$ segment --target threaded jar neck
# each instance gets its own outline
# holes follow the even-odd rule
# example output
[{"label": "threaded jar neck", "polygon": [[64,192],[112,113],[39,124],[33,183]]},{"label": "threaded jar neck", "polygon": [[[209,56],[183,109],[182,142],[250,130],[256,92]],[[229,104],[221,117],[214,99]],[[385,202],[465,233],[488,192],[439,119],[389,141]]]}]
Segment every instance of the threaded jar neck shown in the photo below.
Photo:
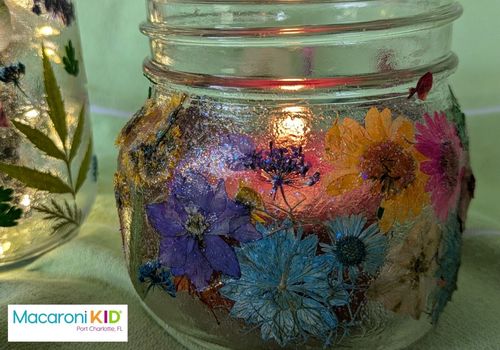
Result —
[{"label": "threaded jar neck", "polygon": [[462,14],[462,7],[453,0],[365,0],[348,1],[332,0],[276,1],[238,0],[199,1],[191,0],[148,0],[148,20],[141,25],[141,31],[150,38],[151,57],[145,60],[144,71],[153,82],[222,89],[242,89],[290,92],[312,88],[343,91],[384,85],[391,86],[415,80],[427,71],[431,71],[439,78],[449,75],[457,65],[457,58],[451,51],[452,22]]}]

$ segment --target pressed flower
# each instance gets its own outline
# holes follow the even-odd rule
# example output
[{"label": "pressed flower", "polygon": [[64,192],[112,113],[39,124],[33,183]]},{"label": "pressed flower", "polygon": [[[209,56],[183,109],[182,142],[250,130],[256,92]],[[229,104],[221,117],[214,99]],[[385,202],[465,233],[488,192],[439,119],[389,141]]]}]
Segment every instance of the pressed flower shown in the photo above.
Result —
[{"label": "pressed flower", "polygon": [[331,308],[335,306],[345,305],[348,301],[348,294],[340,284],[330,285],[328,278],[333,266],[333,261],[330,255],[316,256],[318,240],[314,234],[302,239],[296,237],[293,228],[266,228],[260,225],[259,229],[266,236],[259,241],[248,243],[237,249],[237,254],[241,269],[241,279],[227,279],[220,293],[235,302],[231,312],[231,316],[244,319],[247,324],[260,327],[263,340],[275,339],[282,347],[292,342],[303,342],[310,336],[327,341],[331,333],[336,329],[338,321]]},{"label": "pressed flower", "polygon": [[349,217],[341,217],[327,223],[327,228],[332,244],[321,244],[323,251],[332,255],[334,260],[334,267],[338,274],[338,280],[342,281],[344,277],[344,272],[347,272],[351,283],[355,282],[357,277],[360,272],[364,272],[372,276],[376,274],[384,262],[387,246],[387,236],[380,234],[377,223],[366,227],[366,219],[361,216],[354,215]]},{"label": "pressed flower", "polygon": [[[47,12],[51,13],[55,17],[60,18],[61,21],[67,26],[71,25],[75,18],[74,7],[73,3],[68,0],[43,0],[43,3]],[[38,15],[42,14],[41,6],[42,0],[33,0],[32,12]]]},{"label": "pressed flower", "polygon": [[187,177],[178,177],[174,182],[169,196],[165,202],[146,205],[146,210],[149,222],[161,237],[159,257],[161,263],[170,268],[173,275],[178,276],[186,275],[199,291],[207,287],[214,272],[218,272],[235,277],[240,277],[240,268],[234,250],[222,237],[240,242],[247,242],[261,237],[250,221],[250,208],[229,199],[226,194],[223,181],[219,181],[217,185],[213,187],[202,175],[192,173]]},{"label": "pressed flower", "polygon": [[421,163],[421,171],[429,176],[425,189],[431,193],[432,204],[436,213],[440,220],[446,221],[450,212],[456,209],[459,200],[461,187],[461,179],[464,169],[464,154],[458,134],[454,124],[448,121],[445,114],[436,112],[433,118],[426,113],[423,118],[425,123],[416,123],[417,134],[415,138],[417,142],[415,148],[428,159]]},{"label": "pressed flower", "polygon": [[393,120],[390,109],[385,109],[381,112],[376,108],[371,108],[366,115],[364,127],[351,118],[345,118],[341,121],[336,121],[326,136],[326,150],[327,156],[333,164],[334,170],[326,181],[327,191],[330,195],[336,196],[360,187],[364,183],[370,183],[374,191],[381,194],[383,198],[381,204],[383,214],[379,223],[382,231],[387,232],[395,221],[403,221],[418,216],[428,200],[428,196],[424,190],[426,176],[419,170],[419,161],[422,156],[413,148],[414,134],[413,124],[406,118],[400,117]]},{"label": "pressed flower", "polygon": [[417,95],[419,100],[425,101],[433,85],[433,76],[432,72],[427,72],[419,79],[417,84],[415,88],[413,88],[413,87],[409,89],[409,94],[408,99],[412,98],[416,93]]},{"label": "pressed flower", "polygon": [[272,185],[271,196],[275,199],[279,191],[286,203],[286,198],[284,190],[284,186],[298,187],[301,186],[312,186],[319,182],[320,178],[320,173],[316,172],[310,176],[307,175],[311,166],[305,159],[305,155],[301,146],[281,147],[276,147],[272,141],[269,144],[269,149],[265,150],[257,150],[251,139],[247,136],[231,134],[224,138],[223,148],[228,150],[226,158],[226,163],[229,169],[238,171],[245,170],[255,170],[260,171],[264,179]]},{"label": "pressed flower", "polygon": [[224,156],[224,163],[230,170],[239,171],[250,169],[255,169],[257,162],[261,155],[260,153],[257,153],[255,145],[251,138],[245,135],[237,134],[229,134],[223,136],[220,143],[220,151]]},{"label": "pressed flower", "polygon": [[445,230],[443,234],[439,255],[438,262],[439,267],[435,275],[437,279],[437,288],[432,300],[431,318],[433,323],[437,323],[440,316],[446,305],[451,299],[453,293],[457,288],[457,283],[458,273],[460,265],[461,255],[462,235],[458,218],[456,215],[451,215],[445,226]]},{"label": "pressed flower", "polygon": [[391,248],[386,258],[386,262],[380,272],[379,276],[371,285],[368,291],[368,296],[383,303],[386,308],[397,313],[409,315],[418,320],[422,312],[426,311],[430,295],[434,288],[436,283],[435,277],[438,267],[436,255],[441,241],[441,231],[430,215],[423,213],[414,223],[404,241]]},{"label": "pressed flower", "polygon": [[139,267],[139,282],[148,284],[147,285],[146,295],[152,288],[160,288],[166,292],[173,297],[177,296],[176,295],[176,289],[174,284],[173,277],[168,269],[162,266],[158,260],[153,261],[148,261]]}]

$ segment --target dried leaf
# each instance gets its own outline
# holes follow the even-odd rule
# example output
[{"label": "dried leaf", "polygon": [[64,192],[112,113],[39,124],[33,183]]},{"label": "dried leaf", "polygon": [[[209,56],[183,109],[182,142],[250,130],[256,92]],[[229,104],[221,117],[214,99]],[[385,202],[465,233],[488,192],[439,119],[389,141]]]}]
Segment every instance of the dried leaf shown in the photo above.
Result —
[{"label": "dried leaf", "polygon": [[87,150],[80,166],[75,189],[75,192],[78,192],[81,187],[85,181],[90,168],[92,157],[92,138],[89,138],[89,140]]},{"label": "dried leaf", "polygon": [[49,109],[48,113],[62,142],[65,143],[67,136],[67,132],[66,115],[61,93],[55,77],[53,69],[49,59],[45,51],[45,48],[42,44],[43,67],[44,79],[44,83],[46,94],[46,101]]},{"label": "dried leaf", "polygon": [[63,229],[69,228],[70,229],[67,234],[74,232],[81,224],[81,211],[74,202],[72,208],[66,200],[64,200],[64,207],[55,200],[53,198],[51,201],[52,206],[48,205],[42,205],[34,207],[33,209],[44,214],[44,220],[53,221],[52,230],[52,235],[59,231]]},{"label": "dried leaf", "polygon": [[61,160],[65,160],[65,155],[54,143],[50,138],[38,130],[31,127],[25,124],[12,120],[12,124],[22,133],[40,150],[50,156]]},{"label": "dried leaf", "polygon": [[72,189],[64,181],[49,173],[42,172],[32,169],[26,167],[13,165],[4,163],[0,163],[0,171],[18,180],[29,187],[36,188],[36,189],[48,191],[52,193],[73,193]]},{"label": "dried leaf", "polygon": [[79,148],[81,144],[84,128],[85,120],[85,105],[84,105],[81,110],[79,115],[77,127],[74,133],[72,144],[69,157],[69,160],[72,161],[77,154]]}]

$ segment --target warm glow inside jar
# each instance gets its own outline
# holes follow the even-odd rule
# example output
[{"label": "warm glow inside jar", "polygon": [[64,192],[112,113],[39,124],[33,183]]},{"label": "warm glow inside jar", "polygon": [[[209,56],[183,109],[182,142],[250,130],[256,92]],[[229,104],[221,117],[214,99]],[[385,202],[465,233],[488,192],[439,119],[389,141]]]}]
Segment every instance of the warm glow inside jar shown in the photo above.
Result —
[{"label": "warm glow inside jar", "polygon": [[132,282],[148,309],[169,326],[205,345],[238,349],[313,348],[346,345],[357,349],[402,348],[422,336],[437,320],[456,287],[462,233],[474,183],[468,160],[468,143],[464,117],[447,81],[457,65],[457,57],[450,51],[452,23],[461,13],[461,7],[452,0],[364,1],[185,1],[149,0],[148,19],[141,29],[150,38],[151,56],[143,67],[152,84],[151,97],[123,130],[118,140],[120,148],[116,193],[125,251]]}]

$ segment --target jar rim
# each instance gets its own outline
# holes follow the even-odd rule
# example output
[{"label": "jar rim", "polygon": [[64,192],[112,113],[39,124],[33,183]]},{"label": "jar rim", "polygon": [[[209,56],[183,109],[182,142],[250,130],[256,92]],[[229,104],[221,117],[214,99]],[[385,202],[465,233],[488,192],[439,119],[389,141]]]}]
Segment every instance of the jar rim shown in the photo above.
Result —
[{"label": "jar rim", "polygon": [[[375,86],[395,86],[415,81],[426,72],[445,77],[455,70],[458,60],[451,50],[452,22],[462,14],[462,6],[455,0],[401,0],[357,0],[353,1],[323,0],[318,2],[335,4],[325,10],[314,1],[290,0],[290,6],[275,6],[275,1],[237,0],[148,0],[149,8],[148,21],[141,26],[141,31],[150,37],[151,55],[144,63],[144,73],[154,83],[161,84],[165,83],[228,91],[241,89],[292,94],[298,91],[308,94],[308,90],[320,89],[328,92],[353,91],[360,88],[369,89]],[[242,5],[257,2],[266,5],[246,7]],[[341,4],[359,4],[363,7],[342,7]],[[186,3],[195,4],[204,3],[208,6],[185,6]],[[286,17],[281,23],[276,17],[279,13]],[[217,6],[221,1],[229,5]],[[317,14],[317,18],[306,15]]]},{"label": "jar rim", "polygon": [[[347,21],[332,20],[327,22],[315,23],[315,19],[300,24],[288,23],[284,27],[278,20],[261,25],[252,23],[248,26],[239,24],[218,26],[213,26],[208,22],[203,21],[201,25],[190,25],[188,19],[197,16],[184,13],[179,15],[170,13],[171,11],[159,15],[158,11],[153,15],[150,7],[149,20],[141,24],[140,28],[142,33],[150,37],[159,38],[174,35],[205,37],[250,37],[299,36],[336,34],[385,30],[406,27],[436,26],[452,22],[462,15],[463,9],[459,2],[452,0],[431,0],[431,4],[424,7],[423,11],[418,11],[413,14],[386,18],[374,17],[370,19]],[[242,6],[260,4],[264,6],[283,5],[295,6],[300,5],[308,6],[318,4],[331,4],[337,6],[343,5],[347,6],[366,7],[366,4],[383,3],[389,0],[258,0],[147,0],[155,6],[162,4],[172,6],[172,8],[183,5],[205,5],[214,7],[213,13],[216,17],[216,23],[220,24],[218,15],[222,16],[232,6]]]}]

